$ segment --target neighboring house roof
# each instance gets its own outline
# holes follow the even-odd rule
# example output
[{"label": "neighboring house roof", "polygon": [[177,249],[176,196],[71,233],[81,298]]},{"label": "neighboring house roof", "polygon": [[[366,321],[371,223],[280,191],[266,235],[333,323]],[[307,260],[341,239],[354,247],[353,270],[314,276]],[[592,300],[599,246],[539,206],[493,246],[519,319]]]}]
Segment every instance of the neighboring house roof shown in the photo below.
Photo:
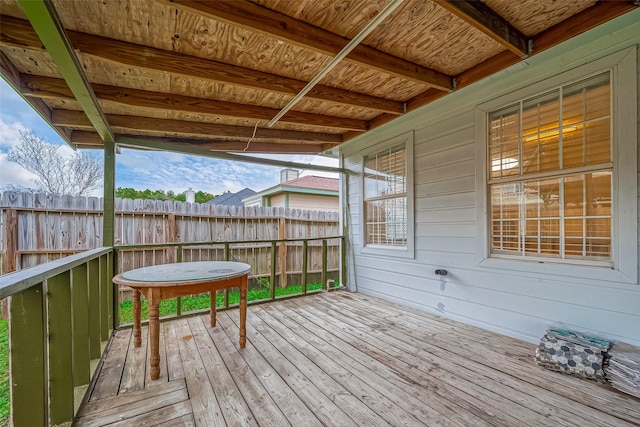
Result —
[{"label": "neighboring house roof", "polygon": [[294,179],[281,184],[279,186],[291,186],[315,189],[335,191],[339,191],[339,180],[335,178],[332,178],[316,176],[310,175],[312,176],[306,176]]},{"label": "neighboring house roof", "polygon": [[329,196],[339,196],[339,179],[324,177],[310,175],[294,179],[277,185],[256,193],[243,199],[245,203],[249,200],[254,200],[263,197],[285,192],[292,193],[315,194]]},{"label": "neighboring house roof", "polygon": [[256,194],[256,192],[249,188],[245,188],[235,193],[228,192],[221,195],[207,202],[207,204],[218,205],[243,206],[242,199],[249,196]]}]

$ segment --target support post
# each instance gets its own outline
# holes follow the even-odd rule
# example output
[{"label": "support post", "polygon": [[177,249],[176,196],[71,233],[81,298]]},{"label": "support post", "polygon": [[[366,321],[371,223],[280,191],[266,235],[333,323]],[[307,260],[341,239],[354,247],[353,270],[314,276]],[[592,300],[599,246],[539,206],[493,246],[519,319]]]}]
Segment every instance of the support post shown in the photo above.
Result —
[{"label": "support post", "polygon": [[103,228],[103,246],[110,247],[114,245],[114,232],[115,188],[115,145],[114,141],[104,140],[104,178],[103,183],[104,191],[103,195],[104,199]]}]

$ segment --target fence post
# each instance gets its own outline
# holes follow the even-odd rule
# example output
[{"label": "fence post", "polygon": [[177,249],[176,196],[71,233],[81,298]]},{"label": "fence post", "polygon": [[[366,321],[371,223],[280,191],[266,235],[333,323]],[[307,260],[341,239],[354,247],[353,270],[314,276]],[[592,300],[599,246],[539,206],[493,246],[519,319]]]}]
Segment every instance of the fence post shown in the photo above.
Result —
[{"label": "fence post", "polygon": [[[281,277],[280,284],[281,289],[287,287],[287,276],[286,272],[287,256],[287,244],[285,241],[282,241],[279,246],[279,260]],[[285,218],[281,217],[279,220],[279,240],[285,240]]]},{"label": "fence post", "polygon": [[6,274],[16,270],[17,263],[16,261],[18,245],[18,217],[17,210],[13,208],[9,208],[6,212],[6,252],[3,258],[2,274]]},{"label": "fence post", "polygon": [[[5,255],[2,260],[2,269],[1,274],[6,274],[16,270],[16,261],[19,235],[18,232],[18,218],[17,209],[9,208],[6,212],[6,232],[5,236],[6,240],[6,248]],[[0,304],[1,306],[1,313],[2,319],[7,320],[9,319],[8,299],[3,299]]]},{"label": "fence post", "polygon": [[302,270],[301,279],[302,293],[305,294],[307,293],[307,280],[308,258],[308,239],[303,240],[302,255]]},{"label": "fence post", "polygon": [[270,299],[273,300],[275,299],[275,292],[276,270],[276,241],[272,241],[271,248],[271,268],[270,281],[271,279],[270,288]]},{"label": "fence post", "polygon": [[322,242],[322,269],[321,278],[322,288],[328,290],[327,283],[326,285],[327,279],[327,239],[323,239]]}]

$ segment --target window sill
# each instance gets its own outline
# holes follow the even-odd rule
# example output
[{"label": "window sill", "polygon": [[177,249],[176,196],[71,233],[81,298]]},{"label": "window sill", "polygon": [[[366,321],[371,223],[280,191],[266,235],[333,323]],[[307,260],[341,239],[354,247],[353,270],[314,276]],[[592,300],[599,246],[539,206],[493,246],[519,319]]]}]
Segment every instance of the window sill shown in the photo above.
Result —
[{"label": "window sill", "polygon": [[368,245],[361,248],[360,253],[364,255],[374,255],[392,257],[403,258],[407,258],[414,259],[414,253],[412,249],[405,247],[395,247],[376,245]]},{"label": "window sill", "polygon": [[580,279],[598,280],[626,284],[636,284],[636,279],[628,276],[613,267],[584,265],[564,263],[556,263],[552,261],[530,260],[523,260],[499,258],[484,258],[477,266],[490,269],[508,270],[520,273],[525,272],[530,273],[570,277]]}]

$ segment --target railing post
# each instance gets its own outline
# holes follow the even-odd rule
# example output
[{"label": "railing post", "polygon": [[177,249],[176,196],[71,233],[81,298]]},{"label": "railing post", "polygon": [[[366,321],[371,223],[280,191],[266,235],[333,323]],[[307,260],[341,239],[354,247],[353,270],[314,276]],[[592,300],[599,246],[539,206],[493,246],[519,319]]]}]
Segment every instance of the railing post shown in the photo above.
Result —
[{"label": "railing post", "polygon": [[[178,245],[176,248],[177,253],[176,254],[176,262],[180,263],[182,262],[183,254],[183,245]],[[176,300],[176,316],[180,316],[182,313],[182,306],[181,308],[182,297],[177,297]]]},{"label": "railing post", "polygon": [[47,340],[45,321],[44,283],[40,283],[12,296],[10,306],[10,344],[11,356],[11,398],[13,425],[18,426],[42,426],[48,424],[48,403],[47,388],[48,378],[47,367],[45,359]]},{"label": "railing post", "polygon": [[91,359],[99,359],[101,355],[100,324],[100,264],[99,259],[94,259],[88,262],[88,276],[89,284],[88,288],[89,292],[89,301],[88,305],[89,309],[89,337],[90,355]]},{"label": "railing post", "polygon": [[271,248],[271,261],[270,284],[270,299],[275,301],[275,295],[276,273],[276,263],[277,259],[276,248],[276,241],[272,241]]},{"label": "railing post", "polygon": [[347,238],[343,235],[341,238],[341,264],[340,268],[341,276],[341,281],[340,286],[346,286],[347,280]]},{"label": "railing post", "polygon": [[83,264],[71,270],[72,325],[73,337],[73,374],[74,386],[81,386],[89,383],[90,379],[90,356],[89,341],[88,278],[88,271],[87,264]]},{"label": "railing post", "polygon": [[103,257],[98,258],[99,264],[99,289],[100,325],[100,335],[101,351],[102,349],[102,342],[108,341],[111,323],[109,317],[109,313],[111,309],[112,302],[110,296],[112,294],[111,289],[113,276],[108,276],[108,261]]},{"label": "railing post", "polygon": [[303,240],[302,255],[303,256],[302,261],[302,270],[301,279],[302,293],[305,294],[307,293],[307,280],[308,258],[308,239]]},{"label": "railing post", "polygon": [[327,283],[326,285],[327,279],[327,239],[322,239],[322,268],[321,279],[322,287],[323,289],[327,289]]},{"label": "railing post", "polygon": [[47,279],[47,312],[49,343],[48,359],[49,369],[49,405],[50,417],[49,422],[52,426],[72,421],[74,414],[74,395],[72,355],[73,344],[72,335],[71,275],[70,270]]},{"label": "railing post", "polygon": [[106,331],[107,329],[107,339],[110,337],[111,333],[115,328],[115,314],[117,310],[114,306],[116,305],[117,293],[114,299],[114,286],[112,279],[114,275],[112,255],[112,252],[102,255],[100,259],[104,259],[105,267],[106,269],[104,279],[105,277],[105,283],[107,302],[106,306],[107,314]]},{"label": "railing post", "polygon": [[[226,261],[230,261],[230,247],[229,242],[225,242],[224,245],[224,260]],[[224,309],[229,307],[229,289],[225,288],[223,292],[224,292],[223,297],[224,298],[223,305]]]}]

